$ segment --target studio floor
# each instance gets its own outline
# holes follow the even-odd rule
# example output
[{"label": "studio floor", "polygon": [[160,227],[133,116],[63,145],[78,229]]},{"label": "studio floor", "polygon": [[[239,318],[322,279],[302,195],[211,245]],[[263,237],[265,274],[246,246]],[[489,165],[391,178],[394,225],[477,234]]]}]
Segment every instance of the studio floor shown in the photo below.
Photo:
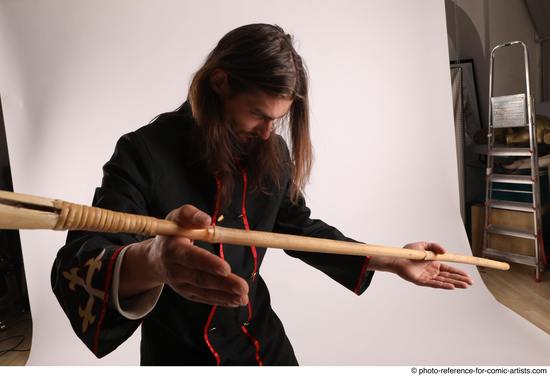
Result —
[{"label": "studio floor", "polygon": [[550,271],[547,270],[541,277],[541,282],[536,282],[534,276],[534,268],[518,264],[511,264],[510,271],[502,271],[478,267],[481,276],[487,287],[498,301],[526,319],[546,332],[550,335]]},{"label": "studio floor", "polygon": [[30,349],[32,341],[32,322],[30,313],[26,312],[18,315],[10,315],[5,322],[5,326],[2,330],[0,327],[0,366],[24,366],[26,363],[29,356],[29,351],[24,351]]}]

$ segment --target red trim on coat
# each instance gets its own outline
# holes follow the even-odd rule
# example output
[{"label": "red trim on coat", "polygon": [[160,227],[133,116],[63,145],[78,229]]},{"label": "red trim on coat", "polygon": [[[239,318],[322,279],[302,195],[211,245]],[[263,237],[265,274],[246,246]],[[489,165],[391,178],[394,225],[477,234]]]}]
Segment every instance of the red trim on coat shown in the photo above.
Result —
[{"label": "red trim on coat", "polygon": [[[241,167],[243,178],[243,186],[242,205],[241,210],[243,221],[244,227],[245,225],[245,230],[250,230],[249,224],[246,211],[246,204],[247,182],[247,174],[245,169]],[[254,262],[253,276],[252,279],[254,281],[257,274],[257,253],[256,249],[254,245],[250,246],[250,247]],[[252,306],[250,300],[247,306],[248,312],[248,321],[251,321],[252,317]]]},{"label": "red trim on coat", "polygon": [[[242,168],[243,180],[243,185],[242,206],[242,210],[243,222],[246,230],[250,231],[250,228],[247,216],[246,209],[246,203],[247,181],[247,175],[246,171]],[[253,282],[257,273],[257,253],[256,248],[253,244],[250,248],[253,256],[254,263],[254,267]]]},{"label": "red trim on coat", "polygon": [[258,340],[250,334],[244,325],[241,328],[243,332],[249,339],[253,344],[255,348],[256,352],[255,356],[257,362],[259,366],[263,366],[263,362],[261,358],[259,353],[260,349],[260,345]]},{"label": "red trim on coat", "polygon": [[[204,328],[203,335],[206,343],[216,360],[216,365],[220,365],[221,363],[219,354],[212,345],[208,337],[208,331],[217,307],[215,304],[211,310]],[[242,214],[244,226],[246,230],[250,230],[250,228],[246,212],[247,172],[242,168],[243,178]],[[260,344],[258,340],[250,334],[244,325],[240,327],[241,329],[255,347],[255,353],[256,360],[259,366],[264,365],[259,353],[260,349]],[[220,209],[220,205],[221,183],[220,179],[216,176],[216,186],[217,188],[215,210],[212,219],[212,226],[215,227]],[[254,264],[253,281],[255,280],[257,273],[257,253],[255,245],[250,247],[253,256]],[[250,321],[252,317],[252,306],[250,302],[248,304],[248,320]],[[220,257],[224,259],[223,244],[219,243],[219,249]]]},{"label": "red trim on coat", "polygon": [[[248,220],[246,209],[247,178],[246,169],[242,168],[243,182],[242,209],[242,216],[245,230],[250,231],[250,226]],[[263,362],[261,359],[259,354],[260,348],[260,344],[258,340],[250,334],[244,325],[240,327],[254,345],[256,353],[256,360],[259,366],[263,366]],[[257,275],[258,265],[257,256],[257,252],[256,248],[253,244],[250,248],[253,256],[254,263],[254,267],[253,271],[252,280],[254,282]],[[250,300],[247,307],[248,309],[248,321],[250,322],[252,319],[252,305]]]},{"label": "red trim on coat", "polygon": [[93,341],[93,346],[92,350],[95,355],[99,357],[98,351],[99,349],[99,336],[101,327],[108,307],[108,303],[110,295],[111,283],[113,268],[116,259],[121,251],[125,246],[121,246],[115,250],[109,261],[108,267],[105,279],[104,290],[104,296],[103,303],[99,319],[96,328]]},{"label": "red trim on coat", "polygon": [[[206,323],[203,330],[203,336],[206,343],[211,352],[216,360],[216,365],[219,366],[221,362],[220,357],[218,353],[214,348],[211,343],[208,337],[208,333],[210,325],[213,319],[217,306],[213,305],[211,309]],[[211,219],[211,224],[214,228],[216,225],[218,214],[220,210],[221,188],[221,180],[216,175],[216,194],[215,207],[214,212]],[[223,259],[224,257],[223,248],[223,244],[220,243],[219,248],[220,257]]]},{"label": "red trim on coat", "polygon": [[208,337],[208,331],[215,312],[217,307],[218,306],[214,305],[211,310],[208,317],[206,324],[204,328],[204,334],[203,332],[204,339],[208,347],[215,358],[216,360],[216,365],[219,366],[220,364],[220,357],[218,353],[213,347]]},{"label": "red trim on coat", "polygon": [[[217,178],[216,176],[216,187],[217,191],[216,196],[215,210],[213,216],[211,225],[214,227],[216,226],[218,215],[220,211],[221,203],[221,192],[222,186],[221,181],[218,176]],[[224,256],[222,244],[221,243],[220,246],[220,250],[219,248],[220,256],[223,260]]]},{"label": "red trim on coat", "polygon": [[355,287],[354,291],[356,295],[359,295],[359,291],[362,283],[363,283],[366,272],[371,256],[366,256],[358,279]]},{"label": "red trim on coat", "polygon": [[248,321],[251,321],[252,317],[252,306],[249,300],[247,307],[248,311]]}]

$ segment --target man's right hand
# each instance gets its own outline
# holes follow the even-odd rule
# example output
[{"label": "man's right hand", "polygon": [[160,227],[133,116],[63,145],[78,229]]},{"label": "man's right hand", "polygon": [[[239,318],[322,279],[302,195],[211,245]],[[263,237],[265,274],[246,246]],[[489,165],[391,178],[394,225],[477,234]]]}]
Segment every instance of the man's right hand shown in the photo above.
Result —
[{"label": "man's right hand", "polygon": [[[164,283],[169,285],[172,289],[187,299],[193,301],[206,304],[235,307],[248,304],[248,284],[244,279],[232,273],[230,266],[226,261],[206,250],[194,245],[190,239],[179,236],[157,236],[142,242],[130,245],[124,256],[122,263],[120,275],[119,295],[120,299],[134,295]],[[191,205],[184,205],[168,213],[166,219],[176,222],[180,227],[191,228],[207,228],[211,223],[210,216]]]}]

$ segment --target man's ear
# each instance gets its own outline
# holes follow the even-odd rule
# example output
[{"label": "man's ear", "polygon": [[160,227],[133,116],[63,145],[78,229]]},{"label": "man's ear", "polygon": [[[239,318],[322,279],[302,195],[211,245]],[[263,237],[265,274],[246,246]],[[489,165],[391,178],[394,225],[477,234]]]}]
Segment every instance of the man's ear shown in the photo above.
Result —
[{"label": "man's ear", "polygon": [[229,96],[229,88],[227,76],[226,72],[224,70],[217,68],[211,73],[210,78],[210,83],[212,88],[220,97],[225,98]]}]

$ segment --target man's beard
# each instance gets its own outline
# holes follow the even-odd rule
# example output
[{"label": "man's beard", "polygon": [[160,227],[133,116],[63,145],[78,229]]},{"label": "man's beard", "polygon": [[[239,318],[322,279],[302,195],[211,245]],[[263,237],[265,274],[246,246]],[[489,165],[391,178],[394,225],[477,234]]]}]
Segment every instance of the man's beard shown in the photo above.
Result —
[{"label": "man's beard", "polygon": [[235,131],[235,127],[233,125],[230,135],[232,142],[235,147],[235,151],[238,159],[246,159],[251,156],[257,155],[260,150],[261,146],[266,142],[258,136],[254,136],[246,134],[244,134],[241,136]]},{"label": "man's beard", "polygon": [[243,158],[247,158],[255,155],[258,153],[261,145],[266,142],[259,137],[251,137],[246,140],[247,141],[243,141],[237,137],[236,142],[236,150],[239,157]]}]

